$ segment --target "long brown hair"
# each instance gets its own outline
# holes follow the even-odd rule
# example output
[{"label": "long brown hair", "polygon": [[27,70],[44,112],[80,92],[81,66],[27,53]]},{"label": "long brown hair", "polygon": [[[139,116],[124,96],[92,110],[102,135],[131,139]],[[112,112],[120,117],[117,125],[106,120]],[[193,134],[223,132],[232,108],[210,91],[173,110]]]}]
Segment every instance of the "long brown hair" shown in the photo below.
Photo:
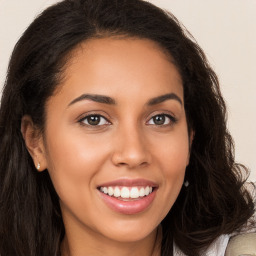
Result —
[{"label": "long brown hair", "polygon": [[143,0],[65,0],[45,10],[33,21],[16,45],[11,58],[3,93],[0,111],[0,239],[0,256],[11,256],[60,255],[60,245],[65,233],[58,198],[47,171],[38,174],[27,150],[20,131],[21,119],[25,114],[30,115],[34,123],[44,131],[46,101],[55,91],[60,81],[63,68],[68,60],[69,54],[77,45],[91,38],[99,37],[124,36],[150,39],[159,44],[165,52],[171,56],[182,77],[184,89],[185,108],[189,131],[196,131],[191,151],[191,159],[186,171],[186,179],[190,184],[188,188],[183,187],[175,204],[162,222],[163,235],[162,248],[162,256],[172,255],[172,246],[173,240],[185,254],[196,256],[220,235],[239,229],[253,213],[254,209],[252,199],[243,187],[244,181],[241,174],[246,172],[246,168],[234,162],[233,142],[226,126],[226,107],[220,92],[217,76],[210,67],[202,50],[174,16]]}]

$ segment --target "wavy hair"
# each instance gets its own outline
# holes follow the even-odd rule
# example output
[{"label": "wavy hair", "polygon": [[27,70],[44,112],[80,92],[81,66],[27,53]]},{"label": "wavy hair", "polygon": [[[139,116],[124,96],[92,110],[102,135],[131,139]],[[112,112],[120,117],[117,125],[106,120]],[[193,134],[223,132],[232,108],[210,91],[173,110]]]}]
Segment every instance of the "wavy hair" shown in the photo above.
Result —
[{"label": "wavy hair", "polygon": [[29,115],[37,126],[44,132],[45,116],[45,105],[48,98],[53,95],[61,80],[64,67],[71,57],[70,52],[80,44],[91,38],[96,38],[122,36],[149,39],[157,43],[165,52],[171,56],[182,77],[184,92],[185,108],[189,131],[194,131],[195,135],[191,151],[190,163],[186,171],[186,179],[191,183],[188,188],[183,187],[174,205],[162,222],[163,237],[161,251],[163,256],[172,255],[173,240],[185,254],[197,256],[220,235],[240,229],[253,213],[254,209],[251,197],[243,187],[244,179],[242,174],[248,170],[235,162],[232,139],[226,127],[226,107],[221,94],[217,77],[209,65],[203,52],[193,38],[171,13],[168,13],[149,3],[141,0],[65,0],[48,8],[32,22],[15,46],[9,65],[8,72],[3,92],[0,113],[0,256],[39,256],[60,256],[60,245],[65,233],[58,198],[47,171],[38,173],[27,150],[20,130],[22,116]]}]

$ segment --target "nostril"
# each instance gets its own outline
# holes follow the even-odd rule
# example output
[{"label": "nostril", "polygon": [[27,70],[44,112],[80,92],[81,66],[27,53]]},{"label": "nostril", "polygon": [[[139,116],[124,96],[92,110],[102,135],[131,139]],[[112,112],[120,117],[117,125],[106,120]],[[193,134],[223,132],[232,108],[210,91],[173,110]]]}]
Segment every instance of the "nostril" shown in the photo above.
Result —
[{"label": "nostril", "polygon": [[148,166],[148,163],[146,162],[138,163],[132,162],[134,163],[128,162],[130,163],[121,162],[116,165],[122,167],[122,166],[125,167],[125,166],[129,169],[140,167],[144,167]]},{"label": "nostril", "polygon": [[150,163],[146,162],[143,162],[142,161],[141,166],[146,166]]}]

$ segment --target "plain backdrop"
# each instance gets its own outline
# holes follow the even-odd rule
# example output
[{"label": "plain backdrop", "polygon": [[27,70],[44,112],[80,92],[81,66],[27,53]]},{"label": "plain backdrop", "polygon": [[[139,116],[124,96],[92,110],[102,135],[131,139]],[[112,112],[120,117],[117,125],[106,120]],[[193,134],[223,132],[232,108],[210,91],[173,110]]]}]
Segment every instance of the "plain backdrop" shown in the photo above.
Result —
[{"label": "plain backdrop", "polygon": [[[173,13],[192,34],[199,44],[204,50],[213,68],[219,76],[222,91],[228,107],[228,126],[235,142],[235,148],[236,160],[248,166],[251,171],[249,180],[256,181],[256,152],[255,148],[256,142],[256,77],[256,0],[151,0],[151,2]],[[0,0],[0,89],[3,86],[9,58],[13,48],[16,42],[27,26],[31,23],[35,16],[41,12],[44,8],[56,2],[56,0]]]}]

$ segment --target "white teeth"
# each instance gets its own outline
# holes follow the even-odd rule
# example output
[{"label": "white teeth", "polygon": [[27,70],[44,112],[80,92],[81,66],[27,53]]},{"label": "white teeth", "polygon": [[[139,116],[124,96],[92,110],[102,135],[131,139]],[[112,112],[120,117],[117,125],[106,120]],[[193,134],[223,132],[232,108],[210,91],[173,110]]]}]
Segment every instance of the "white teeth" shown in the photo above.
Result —
[{"label": "white teeth", "polygon": [[118,198],[120,197],[125,199],[130,198],[135,199],[149,195],[153,191],[153,187],[145,186],[147,187],[139,187],[141,188],[135,187],[113,187],[109,186],[111,187],[100,187],[100,191],[111,196]]},{"label": "white teeth", "polygon": [[120,197],[121,193],[120,189],[117,187],[115,187],[114,192],[114,197]]},{"label": "white teeth", "polygon": [[103,191],[106,195],[108,192],[108,191],[107,187],[103,187]]},{"label": "white teeth", "polygon": [[127,187],[123,187],[121,190],[121,197],[124,198],[129,198],[130,196],[129,189]]},{"label": "white teeth", "polygon": [[133,198],[138,198],[139,196],[139,192],[137,187],[132,187],[132,189],[130,191],[130,197]]},{"label": "white teeth", "polygon": [[143,188],[141,188],[139,192],[139,196],[142,197],[146,196],[145,195],[145,189]]},{"label": "white teeth", "polygon": [[149,187],[147,186],[145,190],[145,195],[149,195]]},{"label": "white teeth", "polygon": [[114,189],[111,187],[109,187],[108,190],[108,195],[110,196],[114,195]]}]

